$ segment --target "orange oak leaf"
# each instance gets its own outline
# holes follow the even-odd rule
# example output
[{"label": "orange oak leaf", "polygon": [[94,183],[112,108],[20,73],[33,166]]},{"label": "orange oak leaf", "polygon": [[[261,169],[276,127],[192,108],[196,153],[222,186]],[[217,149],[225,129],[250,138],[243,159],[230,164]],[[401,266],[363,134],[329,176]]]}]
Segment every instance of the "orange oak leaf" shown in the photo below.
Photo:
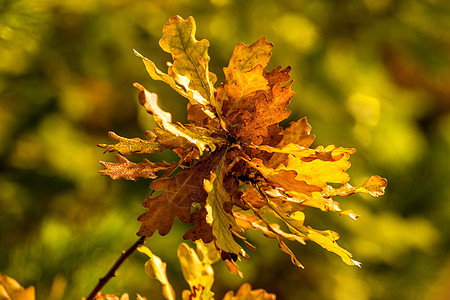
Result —
[{"label": "orange oak leaf", "polygon": [[207,197],[207,193],[203,188],[203,180],[217,164],[220,158],[217,154],[212,154],[201,161],[191,168],[183,170],[172,177],[168,178],[160,178],[153,181],[149,186],[154,190],[164,190],[161,194],[155,197],[149,197],[141,204],[149,210],[137,218],[142,223],[137,236],[147,235],[149,238],[157,229],[160,235],[166,235],[170,230],[176,216],[181,222],[188,223],[190,219],[191,206],[193,202],[201,203],[205,203]]},{"label": "orange oak leaf", "polygon": [[300,147],[306,147],[304,148],[310,147],[313,142],[315,138],[315,135],[311,134],[311,126],[307,121],[306,117],[300,119],[296,122],[291,122],[289,125],[282,133],[283,138],[277,146],[277,148],[281,148],[289,144],[294,144]]},{"label": "orange oak leaf", "polygon": [[257,65],[251,70],[244,72],[238,69],[224,68],[224,72],[226,77],[226,83],[223,85],[224,91],[227,97],[223,99],[221,114],[227,118],[228,122],[234,125],[239,121],[236,120],[238,116],[255,105],[251,100],[257,96],[256,92],[268,92],[270,89],[268,82],[263,75],[263,66]]},{"label": "orange oak leaf", "polygon": [[291,67],[289,66],[284,69],[281,69],[281,66],[279,66],[274,69],[270,71],[268,71],[264,70],[264,78],[268,81],[268,85],[271,87],[275,86],[278,83],[282,84],[282,85],[286,83],[290,80],[290,75]]}]

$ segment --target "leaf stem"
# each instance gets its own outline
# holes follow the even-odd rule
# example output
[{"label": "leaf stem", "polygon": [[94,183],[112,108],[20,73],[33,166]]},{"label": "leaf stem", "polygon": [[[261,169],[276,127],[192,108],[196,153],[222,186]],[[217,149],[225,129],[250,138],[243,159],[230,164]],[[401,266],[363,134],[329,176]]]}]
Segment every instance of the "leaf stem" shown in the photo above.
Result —
[{"label": "leaf stem", "polygon": [[136,250],[138,246],[143,245],[146,239],[145,235],[139,238],[128,250],[122,252],[121,256],[119,258],[104,277],[100,278],[98,283],[86,299],[87,300],[93,300],[97,294],[103,287],[111,278],[116,276],[117,269],[121,266],[124,261]]}]

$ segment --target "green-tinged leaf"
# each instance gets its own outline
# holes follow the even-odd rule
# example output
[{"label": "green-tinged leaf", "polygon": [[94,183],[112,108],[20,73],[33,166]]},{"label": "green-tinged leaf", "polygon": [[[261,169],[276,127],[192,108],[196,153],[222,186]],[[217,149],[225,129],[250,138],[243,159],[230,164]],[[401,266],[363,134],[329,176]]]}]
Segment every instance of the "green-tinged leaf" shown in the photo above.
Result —
[{"label": "green-tinged leaf", "polygon": [[233,69],[238,69],[242,71],[246,72],[252,69],[258,65],[260,65],[264,68],[267,64],[271,56],[271,52],[273,45],[267,41],[265,37],[262,37],[252,44],[248,46],[243,43],[237,44],[231,57],[229,63],[228,68]]},{"label": "green-tinged leaf", "polygon": [[153,80],[157,80],[162,81],[166,83],[181,95],[190,100],[193,101],[193,104],[198,104],[192,96],[185,92],[185,90],[175,82],[174,78],[167,74],[159,70],[153,62],[135,50],[133,50],[135,55],[142,59],[146,68],[147,71]]},{"label": "green-tinged leaf", "polygon": [[157,280],[161,283],[162,287],[162,293],[164,298],[168,300],[175,300],[175,293],[171,285],[168,280],[166,273],[166,263],[162,261],[159,257],[153,254],[146,246],[141,245],[136,249],[140,252],[146,254],[150,258],[145,264],[145,270],[148,276]]},{"label": "green-tinged leaf", "polygon": [[108,134],[111,139],[119,143],[113,145],[103,144],[99,144],[98,147],[105,148],[105,152],[112,152],[116,151],[122,155],[129,155],[134,153],[139,154],[151,154],[157,151],[161,151],[165,148],[158,143],[153,140],[157,137],[154,137],[150,140],[143,140],[139,138],[134,138],[130,139],[122,137],[110,131]]},{"label": "green-tinged leaf", "polygon": [[204,181],[204,187],[208,195],[206,201],[206,209],[208,213],[206,217],[207,223],[211,225],[214,237],[215,237],[217,247],[222,250],[230,253],[239,254],[246,256],[245,252],[241,247],[234,239],[231,230],[238,232],[242,232],[242,229],[237,225],[232,211],[225,211],[224,204],[231,201],[231,196],[228,194],[223,185],[223,181],[227,166],[225,164],[226,154],[222,152],[222,156],[215,170],[211,171],[210,175]]},{"label": "green-tinged leaf", "polygon": [[190,299],[208,300],[213,299],[214,294],[211,290],[214,280],[214,271],[210,263],[206,260],[200,260],[194,249],[190,248],[187,244],[181,242],[177,252],[184,278],[190,286]]},{"label": "green-tinged leaf", "polygon": [[193,202],[202,203],[206,200],[207,194],[203,188],[203,181],[212,170],[216,168],[220,158],[216,153],[204,158],[194,166],[188,169],[184,169],[172,177],[168,178],[159,178],[153,181],[149,186],[154,190],[164,190],[161,194],[155,197],[148,197],[141,205],[149,210],[138,217],[138,221],[142,222],[140,230],[136,233],[140,236],[145,235],[149,237],[153,235],[156,230],[162,235],[166,235],[170,230],[176,216],[182,222],[186,223],[190,222],[191,206]]},{"label": "green-tinged leaf", "polygon": [[130,161],[124,157],[120,155],[116,155],[116,159],[119,163],[102,162],[101,160],[100,162],[105,168],[99,172],[103,174],[109,176],[115,180],[123,179],[136,181],[140,178],[148,178],[152,179],[156,178],[159,171],[163,171],[171,169],[177,163],[157,162],[151,162],[146,159],[140,163],[135,163]]},{"label": "green-tinged leaf", "polygon": [[169,66],[169,73],[175,80],[178,84],[184,87],[186,91],[191,92],[197,103],[201,104],[205,106],[214,102],[214,93],[213,80],[215,80],[215,74],[211,80],[208,65],[210,58],[207,52],[209,47],[209,42],[206,40],[197,41],[195,37],[196,29],[195,20],[191,17],[185,20],[179,16],[175,16],[170,18],[168,23],[163,27],[163,36],[160,41],[160,45],[163,50],[171,54],[173,59],[173,64]]},{"label": "green-tinged leaf", "polygon": [[153,115],[156,122],[160,127],[173,135],[173,141],[177,141],[181,144],[185,143],[186,140],[197,147],[201,156],[204,151],[208,149],[212,152],[214,152],[216,148],[216,144],[221,144],[225,143],[225,139],[220,137],[214,137],[215,132],[208,129],[196,126],[184,126],[180,124],[175,124],[170,121],[172,121],[171,114],[166,112],[159,107],[157,101],[157,95],[149,92],[139,84],[135,83],[134,86],[140,90],[139,99],[140,103],[144,106],[149,113]]},{"label": "green-tinged leaf", "polygon": [[167,130],[160,128],[154,128],[153,130],[157,136],[155,140],[157,142],[165,148],[168,149],[175,149],[179,148],[185,150],[195,147],[195,144],[192,143],[184,137],[182,136],[177,136],[175,135],[171,132]]}]

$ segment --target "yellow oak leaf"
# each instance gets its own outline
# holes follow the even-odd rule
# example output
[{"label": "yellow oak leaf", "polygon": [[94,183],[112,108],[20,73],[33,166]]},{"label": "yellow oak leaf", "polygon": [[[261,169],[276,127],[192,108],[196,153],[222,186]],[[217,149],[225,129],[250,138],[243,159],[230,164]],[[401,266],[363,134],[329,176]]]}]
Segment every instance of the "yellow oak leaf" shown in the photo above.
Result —
[{"label": "yellow oak leaf", "polygon": [[161,283],[162,287],[162,293],[164,298],[168,300],[175,300],[175,293],[172,286],[168,280],[166,273],[167,264],[161,260],[161,258],[152,253],[150,249],[145,246],[141,245],[136,249],[140,252],[147,255],[149,259],[145,264],[145,271],[148,276],[157,280]]},{"label": "yellow oak leaf", "polygon": [[181,243],[178,248],[177,253],[178,259],[179,259],[183,275],[191,290],[183,292],[183,299],[213,299],[214,294],[211,290],[214,280],[214,271],[208,260],[203,256],[204,260],[200,260],[195,250],[191,248],[185,243]]},{"label": "yellow oak leaf", "polygon": [[319,192],[323,189],[319,186],[311,185],[307,184],[304,180],[298,181],[296,178],[298,174],[293,170],[286,170],[282,169],[276,170],[266,167],[260,159],[255,158],[250,161],[246,161],[249,165],[257,170],[270,182],[282,187],[285,191],[290,192],[297,192],[308,196],[312,196],[312,192]]},{"label": "yellow oak leaf", "polygon": [[31,286],[26,289],[19,284],[16,280],[4,274],[0,273],[0,299],[9,300],[35,300],[35,290],[34,286]]},{"label": "yellow oak leaf", "polygon": [[243,43],[239,43],[235,48],[233,53],[230,59],[228,67],[230,69],[238,69],[245,72],[251,70],[258,65],[260,65],[264,68],[267,64],[271,56],[271,52],[273,45],[267,41],[265,37],[262,37],[252,44],[248,46]]},{"label": "yellow oak leaf", "polygon": [[276,295],[269,293],[262,289],[260,289],[252,290],[251,285],[247,283],[244,283],[239,289],[236,294],[236,295],[231,291],[227,292],[223,299],[224,300],[274,300],[276,299]]}]

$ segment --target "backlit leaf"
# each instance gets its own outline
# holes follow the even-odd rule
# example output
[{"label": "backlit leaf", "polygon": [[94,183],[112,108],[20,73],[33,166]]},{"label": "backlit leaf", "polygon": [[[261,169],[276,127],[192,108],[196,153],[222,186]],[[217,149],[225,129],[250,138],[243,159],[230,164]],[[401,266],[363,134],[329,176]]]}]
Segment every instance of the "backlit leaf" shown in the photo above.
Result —
[{"label": "backlit leaf", "polygon": [[162,287],[162,293],[165,299],[170,300],[175,300],[175,293],[172,286],[169,282],[166,274],[166,270],[167,264],[161,260],[161,258],[153,254],[150,249],[145,246],[141,245],[136,249],[140,252],[146,254],[149,258],[145,264],[145,270],[148,276],[157,280],[161,283]]},{"label": "backlit leaf", "polygon": [[139,96],[139,100],[149,113],[153,115],[156,122],[160,127],[173,135],[173,142],[179,141],[180,145],[186,142],[186,140],[196,146],[200,152],[200,156],[207,149],[215,151],[217,143],[222,143],[226,141],[222,138],[218,137],[213,137],[214,132],[204,128],[192,126],[184,126],[180,124],[173,124],[171,114],[164,111],[157,104],[158,99],[156,94],[148,92],[147,90],[140,85],[135,83],[135,87],[141,90]]},{"label": "backlit leaf", "polygon": [[223,300],[275,300],[276,296],[273,294],[269,293],[262,289],[253,290],[251,289],[251,285],[247,283],[244,283],[239,289],[236,294],[236,295],[231,291],[230,291],[224,296]]},{"label": "backlit leaf", "polygon": [[310,147],[314,140],[315,136],[311,134],[311,127],[307,121],[305,117],[300,119],[296,122],[291,122],[287,128],[283,132],[283,138],[281,142],[277,146],[277,148],[282,148],[289,144],[294,144],[300,147],[306,147],[304,148]]},{"label": "backlit leaf", "polygon": [[387,180],[377,175],[373,175],[364,184],[358,187],[354,187],[349,184],[345,184],[338,188],[334,188],[330,186],[328,186],[322,191],[321,195],[324,197],[331,197],[340,196],[342,197],[349,196],[355,193],[366,193],[374,197],[378,197],[384,194],[385,189],[387,185]]},{"label": "backlit leaf", "polygon": [[262,68],[265,68],[271,56],[271,52],[273,45],[267,41],[265,37],[262,37],[252,44],[248,46],[243,43],[237,44],[231,57],[229,62],[228,69],[238,69],[244,72],[250,71],[258,65],[262,66]]},{"label": "backlit leaf", "polygon": [[317,186],[307,184],[304,180],[300,181],[296,180],[298,174],[292,170],[285,170],[281,169],[279,170],[275,170],[271,168],[266,167],[260,159],[255,158],[250,161],[246,161],[249,165],[259,171],[268,181],[277,185],[289,192],[291,191],[296,192],[310,196],[312,196],[312,192],[319,192],[323,189]]},{"label": "backlit leaf", "polygon": [[211,290],[214,280],[214,271],[208,260],[200,260],[195,250],[191,248],[185,243],[181,243],[177,250],[177,254],[185,280],[190,285],[189,299],[197,299],[208,300],[213,299],[214,294]]},{"label": "backlit leaf", "polygon": [[206,106],[213,101],[214,93],[214,89],[208,65],[210,58],[207,52],[209,47],[209,42],[206,40],[197,41],[195,37],[196,29],[196,25],[192,16],[185,20],[179,16],[175,16],[170,18],[168,23],[164,26],[163,31],[164,34],[160,41],[160,45],[163,50],[171,54],[173,59],[173,63],[169,68],[169,73],[179,85],[183,86],[187,91],[192,92],[194,98],[198,103]]},{"label": "backlit leaf", "polygon": [[339,255],[344,262],[349,265],[358,265],[359,267],[360,263],[352,259],[351,253],[344,249],[339,246],[335,241],[340,237],[337,233],[330,230],[325,230],[321,231],[313,229],[311,227],[303,225],[304,221],[304,214],[300,219],[297,213],[288,214],[279,207],[274,203],[269,201],[270,203],[270,208],[274,211],[275,215],[282,219],[292,233],[298,235],[306,240],[312,241],[316,243],[325,249],[338,255]]},{"label": "backlit leaf", "polygon": [[226,156],[223,154],[215,170],[211,172],[209,176],[204,181],[204,187],[208,195],[206,202],[206,209],[208,213],[206,217],[207,223],[211,225],[213,234],[216,240],[217,247],[222,250],[230,253],[239,254],[243,254],[245,257],[244,251],[234,239],[231,230],[238,232],[242,231],[236,224],[232,211],[225,211],[224,204],[227,202],[231,201],[231,197],[227,192],[223,186],[224,174],[226,171],[226,166],[224,165]]},{"label": "backlit leaf", "polygon": [[33,286],[26,288],[22,287],[16,280],[4,274],[0,273],[0,299],[5,300],[35,300],[35,290]]},{"label": "backlit leaf", "polygon": [[[192,105],[198,105],[203,112],[210,118],[214,118],[214,113],[210,110],[209,103],[201,96],[199,96],[197,91],[188,89],[186,90],[181,86],[177,84],[177,83],[173,77],[159,70],[153,62],[135,50],[134,51],[135,55],[142,59],[147,71],[153,80],[158,80],[163,81],[171,87],[177,92],[184,97],[187,98]],[[215,83],[215,75],[210,73],[211,79]]]}]

